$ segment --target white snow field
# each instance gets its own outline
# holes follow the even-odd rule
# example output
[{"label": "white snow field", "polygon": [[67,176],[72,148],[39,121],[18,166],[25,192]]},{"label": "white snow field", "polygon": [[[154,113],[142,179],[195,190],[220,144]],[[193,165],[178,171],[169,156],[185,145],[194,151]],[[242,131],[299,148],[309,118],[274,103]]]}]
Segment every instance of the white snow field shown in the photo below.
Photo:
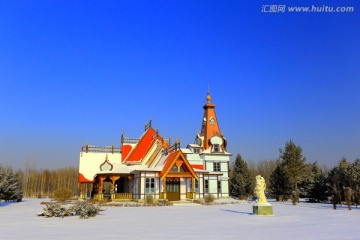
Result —
[{"label": "white snow field", "polygon": [[252,215],[252,204],[244,202],[233,204],[207,206],[194,204],[185,204],[168,207],[108,207],[95,218],[81,220],[77,216],[62,218],[47,218],[35,216],[38,212],[42,211],[41,199],[25,199],[24,202],[5,204],[4,202],[0,203],[0,240],[21,239],[48,240],[87,239],[181,239],[195,239],[199,240],[222,239],[261,239],[265,240],[286,239],[318,240],[323,239],[360,239],[360,208],[349,211],[345,206],[333,210],[331,204],[323,204],[301,203],[293,207],[290,202],[282,203],[273,202],[274,216],[258,216]]}]

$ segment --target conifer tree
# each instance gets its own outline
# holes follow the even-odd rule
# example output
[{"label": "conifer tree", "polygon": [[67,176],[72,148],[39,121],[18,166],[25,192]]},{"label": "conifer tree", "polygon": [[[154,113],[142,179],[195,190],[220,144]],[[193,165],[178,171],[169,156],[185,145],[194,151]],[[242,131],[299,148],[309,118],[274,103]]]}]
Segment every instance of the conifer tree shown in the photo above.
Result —
[{"label": "conifer tree", "polygon": [[354,199],[354,203],[356,206],[360,204],[360,160],[359,158],[355,160],[351,167],[350,172],[351,185],[353,190]]},{"label": "conifer tree", "polygon": [[0,166],[0,199],[2,199],[8,201],[12,201],[16,200],[17,201],[21,201],[22,197],[22,187],[20,182],[17,176],[13,172],[10,168],[6,169],[5,169]]},{"label": "conifer tree", "polygon": [[314,202],[319,202],[324,201],[326,200],[328,196],[327,189],[328,188],[326,180],[326,173],[318,166],[316,162],[314,163],[309,165],[310,171],[309,177],[304,181],[301,183],[302,191],[305,196],[309,198],[309,201]]},{"label": "conifer tree", "polygon": [[[279,149],[280,154],[279,158],[282,162],[284,171],[289,179],[292,185],[293,191],[297,192],[298,194],[298,184],[304,179],[307,174],[307,170],[306,159],[302,154],[302,150],[300,146],[296,146],[292,140],[291,140],[285,144],[285,150]],[[297,198],[299,197],[297,193]]]},{"label": "conifer tree", "polygon": [[0,163],[0,200],[4,198],[5,184],[5,176],[2,165]]},{"label": "conifer tree", "polygon": [[242,158],[240,154],[238,154],[235,161],[231,175],[230,181],[231,195],[236,197],[253,195],[252,194],[253,192],[255,179],[250,172],[248,168],[247,164]]},{"label": "conifer tree", "polygon": [[277,201],[281,201],[286,200],[288,199],[291,193],[292,188],[289,179],[285,173],[281,161],[278,161],[277,166],[271,175],[270,178],[269,186],[271,191],[271,196],[277,200]]},{"label": "conifer tree", "polygon": [[351,181],[350,174],[351,164],[344,158],[342,158],[339,162],[337,166],[336,166],[330,171],[328,177],[328,181],[330,186],[330,190],[334,196],[335,194],[339,203],[341,203],[344,199],[344,189],[347,187],[351,187]]}]

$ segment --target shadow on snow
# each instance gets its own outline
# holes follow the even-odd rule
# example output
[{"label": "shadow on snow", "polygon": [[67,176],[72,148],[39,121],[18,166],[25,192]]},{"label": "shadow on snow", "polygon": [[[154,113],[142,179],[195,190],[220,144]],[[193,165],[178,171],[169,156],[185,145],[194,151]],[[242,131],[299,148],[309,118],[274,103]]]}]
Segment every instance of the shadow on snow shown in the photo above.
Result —
[{"label": "shadow on snow", "polygon": [[252,215],[253,213],[246,212],[242,212],[234,210],[220,209],[222,211],[230,212],[239,214]]}]

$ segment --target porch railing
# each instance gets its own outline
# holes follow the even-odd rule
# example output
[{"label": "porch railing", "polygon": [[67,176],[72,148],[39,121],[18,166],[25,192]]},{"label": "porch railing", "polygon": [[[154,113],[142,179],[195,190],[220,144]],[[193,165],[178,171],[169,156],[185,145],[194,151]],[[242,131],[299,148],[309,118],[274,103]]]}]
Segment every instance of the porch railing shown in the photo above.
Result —
[{"label": "porch railing", "polygon": [[115,194],[110,194],[112,195],[111,198],[114,199],[133,199],[132,193],[113,193]]},{"label": "porch railing", "polygon": [[106,194],[94,194],[94,199],[99,199],[97,200],[105,199],[109,199],[109,198],[113,200],[122,199],[133,199],[132,193],[116,193],[108,194],[104,193]]}]

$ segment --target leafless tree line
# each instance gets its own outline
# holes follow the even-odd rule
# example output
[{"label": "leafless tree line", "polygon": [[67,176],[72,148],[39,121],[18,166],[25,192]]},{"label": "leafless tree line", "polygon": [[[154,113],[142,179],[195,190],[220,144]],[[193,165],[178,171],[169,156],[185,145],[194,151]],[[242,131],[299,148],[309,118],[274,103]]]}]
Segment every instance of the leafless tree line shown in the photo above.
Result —
[{"label": "leafless tree line", "polygon": [[74,194],[78,194],[78,168],[71,167],[63,168],[52,170],[44,169],[46,170],[37,170],[34,164],[31,168],[27,163],[25,171],[19,170],[18,175],[22,183],[23,189],[23,197],[44,197],[51,196],[56,189],[65,188],[70,189]]},{"label": "leafless tree line", "polygon": [[262,160],[264,161],[256,162],[248,161],[247,164],[248,164],[248,168],[251,173],[254,177],[258,175],[260,175],[263,177],[264,177],[266,183],[268,184],[269,182],[270,176],[273,172],[275,169],[277,165],[277,161],[275,160]]}]

